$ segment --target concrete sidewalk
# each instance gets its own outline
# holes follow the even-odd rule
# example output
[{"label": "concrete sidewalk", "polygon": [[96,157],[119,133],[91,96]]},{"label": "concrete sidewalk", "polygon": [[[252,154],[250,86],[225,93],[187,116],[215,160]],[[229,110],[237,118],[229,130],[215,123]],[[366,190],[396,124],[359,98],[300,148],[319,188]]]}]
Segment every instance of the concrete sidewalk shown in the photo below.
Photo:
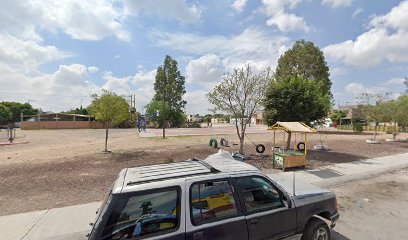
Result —
[{"label": "concrete sidewalk", "polygon": [[[0,239],[15,240],[33,240],[46,239],[67,240],[86,239],[86,235],[91,229],[90,223],[94,221],[96,216],[95,212],[100,206],[100,202],[86,204],[73,206],[20,214],[4,216],[0,217]],[[295,172],[296,182],[311,183],[326,188],[330,188],[352,181],[367,178],[388,172],[398,170],[402,168],[408,168],[408,153],[401,154],[347,163],[337,164],[311,170],[299,170]],[[273,179],[289,182],[293,179],[293,172],[284,172],[282,173],[270,175]]]}]

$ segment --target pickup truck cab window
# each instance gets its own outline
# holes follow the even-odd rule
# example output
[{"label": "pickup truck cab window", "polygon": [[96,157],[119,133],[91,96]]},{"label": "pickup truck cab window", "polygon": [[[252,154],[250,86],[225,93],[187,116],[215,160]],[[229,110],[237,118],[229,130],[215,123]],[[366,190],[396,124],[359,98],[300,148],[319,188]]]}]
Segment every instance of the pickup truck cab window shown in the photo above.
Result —
[{"label": "pickup truck cab window", "polygon": [[118,200],[104,228],[101,239],[139,239],[147,237],[155,236],[177,230],[180,218],[179,214],[180,198],[180,192],[179,188],[168,188],[140,194],[132,195],[126,194]]},{"label": "pickup truck cab window", "polygon": [[232,190],[231,186],[227,180],[217,180],[215,181],[210,181],[199,183],[194,183],[191,187],[190,210],[192,223],[195,225],[211,222],[224,219],[231,217],[237,216],[238,212],[236,202]]},{"label": "pickup truck cab window", "polygon": [[255,212],[267,209],[274,209],[279,208],[284,206],[281,195],[278,190],[273,187],[267,180],[261,177],[253,176],[245,177],[237,178],[236,181],[245,207],[248,213]]}]

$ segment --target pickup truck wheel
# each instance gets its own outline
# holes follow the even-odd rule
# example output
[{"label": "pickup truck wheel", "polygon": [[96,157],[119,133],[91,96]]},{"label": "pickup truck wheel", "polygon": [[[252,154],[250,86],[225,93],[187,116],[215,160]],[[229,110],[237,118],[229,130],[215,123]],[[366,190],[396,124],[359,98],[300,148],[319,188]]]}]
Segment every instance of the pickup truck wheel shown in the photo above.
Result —
[{"label": "pickup truck wheel", "polygon": [[330,231],[328,226],[323,220],[316,218],[312,218],[307,224],[303,233],[301,240],[330,240],[331,238]]}]

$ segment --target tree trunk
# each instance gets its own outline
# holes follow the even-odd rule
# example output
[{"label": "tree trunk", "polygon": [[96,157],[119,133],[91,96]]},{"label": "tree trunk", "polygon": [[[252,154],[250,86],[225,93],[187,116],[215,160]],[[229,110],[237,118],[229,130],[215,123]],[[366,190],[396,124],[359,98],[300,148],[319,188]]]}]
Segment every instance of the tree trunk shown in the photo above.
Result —
[{"label": "tree trunk", "polygon": [[106,130],[105,145],[105,152],[108,152],[107,148],[108,136],[108,131],[109,127],[108,123],[105,124]]},{"label": "tree trunk", "polygon": [[286,147],[286,150],[289,150],[291,141],[291,133],[292,132],[288,131],[288,135],[286,145],[285,149]]},{"label": "tree trunk", "polygon": [[394,142],[396,140],[397,130],[396,124],[397,124],[395,120],[394,123],[394,127],[393,138]]},{"label": "tree trunk", "polygon": [[373,141],[377,140],[376,139],[377,133],[377,127],[378,129],[379,122],[376,122],[374,130],[374,134]]},{"label": "tree trunk", "polygon": [[244,149],[243,151],[244,145],[244,134],[241,135],[239,139],[240,139],[240,145],[239,152],[240,154],[244,154]]}]

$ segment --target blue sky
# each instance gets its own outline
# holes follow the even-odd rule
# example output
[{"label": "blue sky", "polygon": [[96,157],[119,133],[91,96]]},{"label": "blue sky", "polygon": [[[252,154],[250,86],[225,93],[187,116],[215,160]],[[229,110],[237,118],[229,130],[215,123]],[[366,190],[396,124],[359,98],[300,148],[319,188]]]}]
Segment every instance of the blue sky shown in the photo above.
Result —
[{"label": "blue sky", "polygon": [[210,107],[205,98],[205,93],[220,81],[224,73],[249,62],[256,72],[267,67],[275,68],[280,55],[290,48],[296,40],[301,39],[312,41],[323,50],[331,71],[332,91],[337,104],[352,103],[362,92],[379,93],[392,92],[395,98],[403,89],[403,77],[408,76],[408,1],[318,0],[246,0],[226,1],[215,0],[201,1],[177,0],[122,0],[105,1],[95,0],[47,1],[33,0],[24,2],[0,0],[3,4],[0,13],[0,101],[30,101],[34,106],[46,110],[61,111],[89,104],[90,94],[99,92],[104,88],[125,95],[135,94],[139,110],[150,101],[153,95],[153,85],[156,69],[163,61],[167,53],[178,61],[180,70],[186,78],[187,113],[206,113]]}]

